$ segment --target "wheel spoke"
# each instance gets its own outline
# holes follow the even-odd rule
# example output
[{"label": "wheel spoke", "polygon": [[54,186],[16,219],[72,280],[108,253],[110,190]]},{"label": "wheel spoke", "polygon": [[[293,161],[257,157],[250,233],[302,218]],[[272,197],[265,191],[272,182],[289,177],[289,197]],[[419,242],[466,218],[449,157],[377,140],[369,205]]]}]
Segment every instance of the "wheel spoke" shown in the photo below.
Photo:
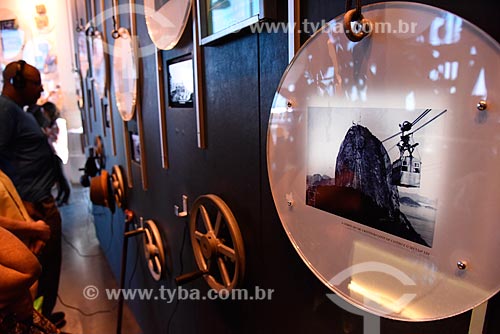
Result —
[{"label": "wheel spoke", "polygon": [[225,286],[227,287],[230,286],[231,281],[230,280],[226,265],[222,258],[219,257],[217,260],[218,265],[224,285]]},{"label": "wheel spoke", "polygon": [[220,229],[222,217],[222,215],[220,211],[218,211],[217,214],[216,220],[214,233],[216,237],[218,234]]},{"label": "wheel spoke", "polygon": [[207,211],[203,205],[201,205],[200,208],[201,216],[205,226],[207,232],[213,231],[212,224],[211,226],[210,218]]},{"label": "wheel spoke", "polygon": [[202,239],[200,238],[202,238],[204,234],[200,233],[202,232],[196,231],[194,232],[195,238],[195,239],[199,240],[198,241]]},{"label": "wheel spoke", "polygon": [[211,266],[211,260],[209,259],[206,260],[206,262],[202,256],[203,268],[200,269],[203,271],[209,271]]},{"label": "wheel spoke", "polygon": [[157,245],[153,244],[151,244],[151,247],[150,254],[153,254],[153,256],[158,256],[159,254],[159,247],[158,249]]},{"label": "wheel spoke", "polygon": [[232,261],[234,262],[236,258],[235,251],[235,250],[223,244],[219,244],[217,247],[218,252],[226,256]]},{"label": "wheel spoke", "polygon": [[158,256],[155,256],[154,260],[156,267],[155,265],[156,269],[155,272],[159,273],[157,274],[161,273],[161,266],[162,268],[160,261],[160,260]]}]

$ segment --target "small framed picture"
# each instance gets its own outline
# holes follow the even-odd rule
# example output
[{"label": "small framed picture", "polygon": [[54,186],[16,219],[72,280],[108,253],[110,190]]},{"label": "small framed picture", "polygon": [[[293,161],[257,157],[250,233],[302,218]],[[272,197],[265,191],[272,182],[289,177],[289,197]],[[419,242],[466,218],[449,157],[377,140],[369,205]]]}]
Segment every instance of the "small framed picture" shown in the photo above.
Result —
[{"label": "small framed picture", "polygon": [[193,74],[193,60],[191,55],[187,55],[173,59],[167,62],[168,86],[168,99],[169,107],[174,108],[193,108],[194,83]]},{"label": "small framed picture", "polygon": [[140,163],[141,161],[141,150],[140,139],[139,135],[135,133],[131,133],[132,156],[133,161]]},{"label": "small framed picture", "polygon": [[197,0],[197,8],[199,15],[198,21],[200,37],[200,45],[205,45],[215,41],[220,38],[225,37],[242,29],[265,19],[275,19],[277,7],[276,1],[266,0],[240,0],[236,1],[230,0]]}]

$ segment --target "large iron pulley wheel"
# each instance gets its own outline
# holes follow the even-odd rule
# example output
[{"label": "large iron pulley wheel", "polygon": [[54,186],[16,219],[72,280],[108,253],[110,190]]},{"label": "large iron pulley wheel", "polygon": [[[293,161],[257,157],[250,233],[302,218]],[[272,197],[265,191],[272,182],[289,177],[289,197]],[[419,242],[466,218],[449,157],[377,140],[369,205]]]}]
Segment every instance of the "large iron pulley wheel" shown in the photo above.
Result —
[{"label": "large iron pulley wheel", "polygon": [[210,194],[198,197],[194,203],[190,211],[189,225],[191,241],[196,262],[200,271],[205,273],[204,278],[210,287],[217,291],[230,291],[238,285],[242,280],[244,276],[245,264],[245,257],[243,241],[236,219],[229,208],[223,200],[215,195]]},{"label": "large iron pulley wheel", "polygon": [[164,273],[165,254],[161,236],[160,232],[155,222],[151,220],[147,220],[144,224],[144,248],[145,256],[150,274],[155,281],[159,281],[163,277]]}]

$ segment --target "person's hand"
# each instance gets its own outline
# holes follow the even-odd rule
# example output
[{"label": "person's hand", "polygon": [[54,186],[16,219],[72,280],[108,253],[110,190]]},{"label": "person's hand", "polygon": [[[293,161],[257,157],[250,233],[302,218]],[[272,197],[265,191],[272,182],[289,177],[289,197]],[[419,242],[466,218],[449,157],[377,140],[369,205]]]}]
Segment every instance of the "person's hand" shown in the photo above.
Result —
[{"label": "person's hand", "polygon": [[33,221],[31,225],[32,229],[32,234],[29,243],[28,248],[36,255],[40,255],[41,252],[47,241],[49,240],[51,231],[49,226],[45,222],[41,220],[36,220],[38,221]]},{"label": "person's hand", "polygon": [[51,232],[50,227],[45,222],[41,220],[36,220],[38,221],[33,221],[33,233],[34,231],[32,238],[37,239],[45,242],[49,240]]},{"label": "person's hand", "polygon": [[45,242],[41,240],[33,240],[29,243],[28,247],[31,251],[31,252],[37,256],[40,255],[42,250],[45,246]]}]

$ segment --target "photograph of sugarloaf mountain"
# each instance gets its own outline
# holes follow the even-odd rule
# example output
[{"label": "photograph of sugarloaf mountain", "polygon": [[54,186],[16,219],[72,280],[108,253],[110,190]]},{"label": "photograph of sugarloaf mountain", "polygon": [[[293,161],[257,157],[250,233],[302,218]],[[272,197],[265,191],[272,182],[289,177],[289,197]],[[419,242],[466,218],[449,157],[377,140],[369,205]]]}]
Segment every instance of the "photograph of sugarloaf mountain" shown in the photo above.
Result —
[{"label": "photograph of sugarloaf mountain", "polygon": [[427,247],[432,247],[436,222],[437,200],[435,196],[439,183],[440,153],[440,139],[445,128],[446,110],[429,109],[419,110],[385,109],[365,108],[360,109],[315,107],[308,110],[306,204],[313,207]]}]

